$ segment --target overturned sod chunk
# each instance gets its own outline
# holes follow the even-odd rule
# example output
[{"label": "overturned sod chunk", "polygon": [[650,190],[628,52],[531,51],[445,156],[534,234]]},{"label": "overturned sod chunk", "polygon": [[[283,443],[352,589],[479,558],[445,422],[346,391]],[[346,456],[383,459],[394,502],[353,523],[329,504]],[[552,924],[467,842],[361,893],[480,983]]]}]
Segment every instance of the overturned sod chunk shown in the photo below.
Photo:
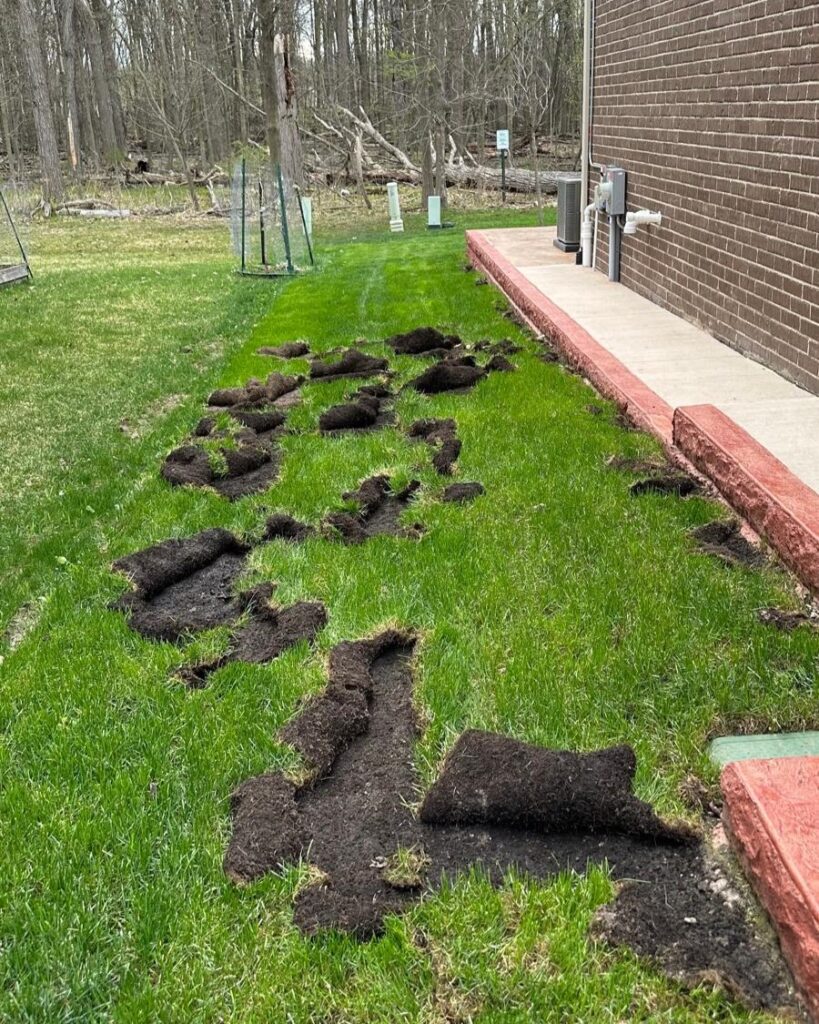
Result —
[{"label": "overturned sod chunk", "polygon": [[744,565],[752,567],[763,567],[768,560],[764,552],[749,542],[742,534],[738,520],[715,521],[696,528],[690,533],[700,551],[715,556],[729,565]]},{"label": "overturned sod chunk", "polygon": [[546,833],[603,832],[649,837],[666,841],[690,840],[691,831],[670,825],[658,818],[650,806],[634,796],[631,789],[637,761],[632,749],[625,745],[587,754],[541,748],[502,735],[471,730],[461,736],[447,758],[442,774],[425,797],[420,812],[422,822],[453,825],[487,824],[530,829]]},{"label": "overturned sod chunk", "polygon": [[463,482],[449,485],[444,491],[442,499],[444,502],[457,503],[471,501],[485,493],[485,489],[481,483],[477,482]]},{"label": "overturned sod chunk", "polygon": [[444,350],[451,350],[462,345],[461,339],[456,336],[445,335],[433,327],[421,327],[409,332],[392,336],[386,340],[385,344],[394,350],[397,354],[420,355],[426,355],[433,352],[438,353]]},{"label": "overturned sod chunk", "polygon": [[188,538],[169,540],[117,560],[112,567],[130,578],[135,590],[122,596],[110,606],[127,614],[131,628],[152,640],[176,641],[185,634],[233,622],[241,614],[242,603],[233,591],[234,583],[244,567],[249,547],[224,529],[210,529]]},{"label": "overturned sod chunk", "polygon": [[308,524],[299,521],[285,513],[278,513],[269,517],[266,522],[264,536],[267,541],[278,538],[297,543],[304,541],[315,534],[314,528]]},{"label": "overturned sod chunk", "polygon": [[334,363],[329,363],[320,359],[314,359],[310,366],[310,380],[323,381],[333,380],[344,377],[361,377],[372,376],[388,369],[388,361],[384,358],[372,357],[356,349],[349,349],[344,352],[339,360]]},{"label": "overturned sod chunk", "polygon": [[294,391],[303,383],[304,378],[300,376],[288,376],[275,372],[270,374],[264,384],[256,380],[250,380],[246,386],[220,389],[211,393],[207,401],[208,405],[214,407],[232,407],[237,406],[248,409],[275,402]]},{"label": "overturned sod chunk", "polygon": [[437,472],[443,475],[450,475],[461,450],[461,442],[457,435],[457,428],[454,419],[421,419],[413,422],[408,429],[408,436],[412,438],[421,438],[436,449],[432,459],[433,465]]},{"label": "overturned sod chunk", "polygon": [[231,795],[231,809],[233,820],[233,837],[224,862],[224,869],[229,878],[238,884],[249,882],[297,861],[308,840],[306,829],[299,815],[296,803],[296,787],[281,774],[266,774],[245,780]]},{"label": "overturned sod chunk", "polygon": [[444,360],[430,367],[417,377],[410,381],[408,386],[422,393],[433,394],[449,391],[466,390],[471,388],[485,376],[485,370],[472,365],[464,365],[451,361]]},{"label": "overturned sod chunk", "polygon": [[393,421],[393,414],[386,408],[387,400],[393,396],[389,389],[380,386],[362,387],[352,398],[351,401],[332,407],[320,415],[319,427],[322,432],[331,433],[335,431],[377,429]]},{"label": "overturned sod chunk", "polygon": [[304,341],[290,341],[277,346],[263,346],[257,349],[257,355],[277,357],[284,359],[289,359],[296,358],[308,355],[310,351],[309,346]]},{"label": "overturned sod chunk", "polygon": [[515,365],[510,362],[503,354],[497,354],[492,356],[490,360],[486,363],[485,368],[488,371],[503,372],[510,372],[516,369]]},{"label": "overturned sod chunk", "polygon": [[332,513],[326,517],[326,523],[338,532],[346,544],[359,544],[376,535],[387,534],[395,536],[417,538],[423,528],[418,523],[410,527],[403,527],[400,522],[400,515],[409,505],[413,495],[420,487],[420,481],[412,481],[398,493],[393,491],[389,477],[381,475],[365,480],[357,491],[343,494],[343,499],[354,501],[359,505],[359,511],[355,513],[342,512]]},{"label": "overturned sod chunk", "polygon": [[211,455],[203,447],[188,444],[172,451],[163,464],[161,472],[164,479],[173,486],[185,486],[208,487],[230,500],[234,500],[265,490],[278,476],[280,457],[278,450],[272,445],[242,444],[236,449],[225,447],[220,450],[222,465],[215,468]]}]

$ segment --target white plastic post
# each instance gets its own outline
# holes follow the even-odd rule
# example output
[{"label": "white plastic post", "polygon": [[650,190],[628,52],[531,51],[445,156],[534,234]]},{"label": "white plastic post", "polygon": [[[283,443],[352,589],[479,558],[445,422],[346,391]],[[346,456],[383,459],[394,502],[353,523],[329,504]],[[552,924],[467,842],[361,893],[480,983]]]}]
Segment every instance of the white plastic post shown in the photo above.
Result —
[{"label": "white plastic post", "polygon": [[303,196],[301,198],[302,209],[304,217],[304,223],[308,237],[312,242],[312,198]]},{"label": "white plastic post", "polygon": [[403,232],[404,228],[401,214],[398,190],[398,186],[396,182],[388,182],[387,187],[390,222],[390,230],[393,232]]},{"label": "white plastic post", "polygon": [[428,197],[428,228],[441,228],[441,200],[440,196],[431,196]]}]

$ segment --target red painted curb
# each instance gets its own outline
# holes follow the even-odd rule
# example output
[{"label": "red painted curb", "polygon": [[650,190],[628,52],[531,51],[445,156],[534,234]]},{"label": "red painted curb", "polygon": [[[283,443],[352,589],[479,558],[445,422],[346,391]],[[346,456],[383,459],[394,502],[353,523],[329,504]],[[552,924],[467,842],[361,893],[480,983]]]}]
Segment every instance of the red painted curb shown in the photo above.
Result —
[{"label": "red painted curb", "polygon": [[725,798],[724,813],[726,826],[752,884],[776,927],[783,951],[814,1020],[819,1020],[819,757],[744,761],[730,764],[722,771],[721,786]]},{"label": "red painted curb", "polygon": [[783,560],[812,591],[819,593],[819,496],[734,421],[711,404],[678,408],[674,413],[673,441],[691,463],[710,478],[729,502],[777,551]]},{"label": "red painted curb", "polygon": [[546,335],[562,352],[570,363],[592,382],[600,393],[616,402],[636,425],[656,435],[666,444],[672,443],[672,408],[570,317],[522,275],[488,240],[481,231],[466,231],[468,255],[472,263],[497,284],[524,317]]}]

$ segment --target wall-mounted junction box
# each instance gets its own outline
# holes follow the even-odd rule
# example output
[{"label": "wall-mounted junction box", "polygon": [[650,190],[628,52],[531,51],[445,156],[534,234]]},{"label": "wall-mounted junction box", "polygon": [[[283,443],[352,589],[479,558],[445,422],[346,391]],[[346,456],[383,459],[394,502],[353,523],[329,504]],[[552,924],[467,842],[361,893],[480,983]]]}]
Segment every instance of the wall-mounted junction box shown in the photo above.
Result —
[{"label": "wall-mounted junction box", "polygon": [[603,169],[603,180],[611,186],[610,193],[605,201],[605,211],[612,216],[623,216],[626,212],[626,171],[622,168],[614,166],[608,166]]}]

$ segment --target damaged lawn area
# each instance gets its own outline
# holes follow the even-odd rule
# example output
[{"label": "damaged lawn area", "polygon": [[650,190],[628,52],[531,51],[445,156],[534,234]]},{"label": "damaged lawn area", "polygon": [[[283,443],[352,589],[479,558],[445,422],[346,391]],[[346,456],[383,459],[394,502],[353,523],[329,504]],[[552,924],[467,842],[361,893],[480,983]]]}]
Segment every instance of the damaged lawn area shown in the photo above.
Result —
[{"label": "damaged lawn area", "polygon": [[[632,484],[669,473],[652,439],[622,427],[615,412],[508,319],[498,294],[463,269],[463,234],[416,229],[403,236],[333,240],[319,273],[276,286],[274,305],[219,371],[175,369],[166,387],[194,395],[144,441],[114,502],[103,507],[65,565],[37,624],[2,666],[1,1019],[46,1021],[325,1022],[561,1021],[759,1022],[772,1019],[707,982],[694,989],[661,973],[648,957],[639,886],[665,875],[640,836],[666,834],[653,815],[712,831],[715,774],[705,755],[707,737],[726,728],[816,728],[818,635],[806,625],[779,631],[760,610],[801,608],[793,581],[767,559],[742,557],[712,528],[697,541],[693,531],[729,514],[694,490]],[[577,871],[552,876],[540,840],[462,805],[474,767],[515,753],[518,742],[592,754],[604,779],[621,779],[612,805],[637,815],[629,836],[564,844]],[[691,883],[662,902],[655,919],[666,945],[681,933],[673,963],[681,977],[711,940],[709,909],[724,891],[733,915],[744,898],[727,860],[702,870],[697,852],[683,852]],[[268,426],[276,464],[257,490],[219,495],[207,474],[185,481],[162,476],[167,456],[185,445],[255,446]],[[371,856],[356,824],[370,790],[397,795],[381,824],[393,856]],[[385,339],[430,324],[445,335],[445,371]],[[510,863],[529,857],[533,873],[479,871],[481,828],[501,837]],[[636,888],[622,891],[628,916],[602,927],[623,875],[607,862],[627,847]],[[370,377],[338,376],[338,365],[356,340],[380,368]],[[271,373],[304,379],[282,422],[248,418],[290,394]],[[189,561],[188,574],[168,575],[151,546],[198,535],[198,541],[161,548]],[[256,354],[302,338],[330,371],[312,372],[308,357]],[[751,962],[762,1005],[787,1002],[775,977]],[[540,777],[559,779],[579,762],[545,755]],[[261,831],[258,807],[272,809],[276,833],[252,848]],[[555,812],[549,800],[523,814],[530,829]],[[456,389],[427,395],[416,383],[448,377]],[[442,501],[446,488],[467,484],[469,501]],[[508,340],[502,360],[479,342]],[[728,960],[741,927],[723,933]],[[526,803],[528,775],[511,789]]]}]

